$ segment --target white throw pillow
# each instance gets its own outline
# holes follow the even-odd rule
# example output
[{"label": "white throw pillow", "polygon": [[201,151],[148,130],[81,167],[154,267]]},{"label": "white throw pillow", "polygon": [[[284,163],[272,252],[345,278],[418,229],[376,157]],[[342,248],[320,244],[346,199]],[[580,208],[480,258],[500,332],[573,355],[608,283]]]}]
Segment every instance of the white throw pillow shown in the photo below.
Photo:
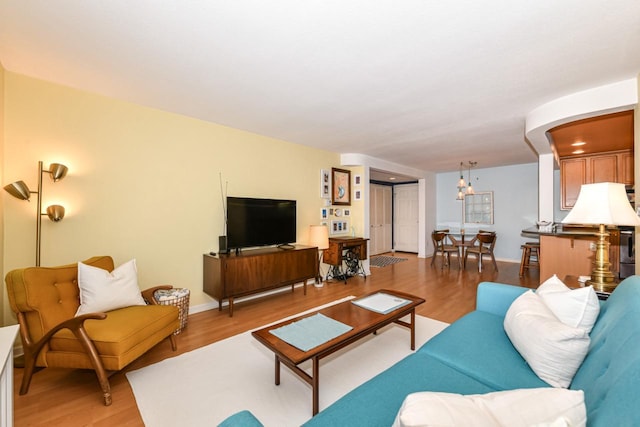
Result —
[{"label": "white throw pillow", "polygon": [[89,313],[102,312],[135,305],[146,305],[141,295],[137,280],[137,271],[135,258],[114,269],[111,273],[106,270],[78,262],[78,279],[80,298],[80,305],[75,316]]},{"label": "white throw pillow", "polygon": [[540,379],[555,387],[568,387],[587,353],[590,342],[589,335],[585,329],[571,327],[561,322],[550,310],[538,295],[529,290],[517,298],[508,309],[504,322],[504,329],[513,345]]},{"label": "white throw pillow", "polygon": [[564,284],[555,274],[539,286],[536,292],[558,319],[569,326],[582,328],[590,333],[599,315],[600,306],[597,294],[591,286],[581,288],[571,289]]},{"label": "white throw pillow", "polygon": [[584,393],[580,390],[572,390],[548,388],[536,388],[534,389],[520,389],[483,394],[469,395],[435,392],[421,392],[410,394],[406,397],[393,425],[395,427],[438,426],[436,427],[454,426],[476,427],[483,426],[507,426],[511,427],[528,426],[586,426],[586,408],[584,402]]}]

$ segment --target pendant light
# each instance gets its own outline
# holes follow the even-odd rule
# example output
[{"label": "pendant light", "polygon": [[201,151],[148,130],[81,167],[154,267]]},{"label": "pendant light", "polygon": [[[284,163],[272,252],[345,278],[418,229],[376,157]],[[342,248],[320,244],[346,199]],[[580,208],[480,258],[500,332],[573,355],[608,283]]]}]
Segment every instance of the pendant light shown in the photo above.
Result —
[{"label": "pendant light", "polygon": [[466,194],[468,195],[472,195],[476,193],[475,192],[472,186],[470,174],[471,169],[477,165],[477,162],[475,162],[469,161],[468,174],[468,180],[469,178],[468,186],[466,190]]},{"label": "pendant light", "polygon": [[464,196],[465,188],[465,181],[463,175],[463,162],[460,162],[460,179],[459,179],[457,187],[458,191],[457,195],[456,200],[463,200]]}]

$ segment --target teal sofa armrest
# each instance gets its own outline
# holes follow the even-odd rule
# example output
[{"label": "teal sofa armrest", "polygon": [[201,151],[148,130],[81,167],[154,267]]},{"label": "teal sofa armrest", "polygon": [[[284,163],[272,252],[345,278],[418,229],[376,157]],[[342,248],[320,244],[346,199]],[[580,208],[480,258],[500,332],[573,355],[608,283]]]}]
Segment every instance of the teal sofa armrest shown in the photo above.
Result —
[{"label": "teal sofa armrest", "polygon": [[232,415],[227,418],[221,423],[217,427],[264,427],[262,423],[248,410],[243,410]]},{"label": "teal sofa armrest", "polygon": [[482,311],[501,316],[505,316],[508,309],[514,300],[529,289],[517,286],[510,285],[491,282],[483,282],[478,285],[476,303],[476,310]]}]

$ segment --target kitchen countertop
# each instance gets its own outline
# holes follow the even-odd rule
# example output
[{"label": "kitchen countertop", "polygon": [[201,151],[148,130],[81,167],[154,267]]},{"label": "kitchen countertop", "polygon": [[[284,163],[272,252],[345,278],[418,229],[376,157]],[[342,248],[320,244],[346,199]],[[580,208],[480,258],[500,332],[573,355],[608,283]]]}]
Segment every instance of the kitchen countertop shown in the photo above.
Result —
[{"label": "kitchen countertop", "polygon": [[574,236],[594,236],[598,234],[598,229],[596,226],[584,225],[575,225],[565,226],[562,224],[554,224],[554,227],[550,230],[546,228],[541,229],[537,226],[533,226],[522,230],[522,233],[528,235],[543,236],[571,237]]}]

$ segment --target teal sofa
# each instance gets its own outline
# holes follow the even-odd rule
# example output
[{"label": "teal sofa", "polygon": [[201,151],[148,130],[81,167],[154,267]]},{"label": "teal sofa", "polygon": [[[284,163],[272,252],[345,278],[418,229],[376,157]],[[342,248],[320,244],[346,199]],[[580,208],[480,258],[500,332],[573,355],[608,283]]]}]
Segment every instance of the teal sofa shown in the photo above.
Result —
[{"label": "teal sofa", "polygon": [[[477,394],[521,388],[550,387],[539,379],[512,345],[503,328],[504,317],[511,302],[528,289],[502,284],[484,282],[478,286],[476,310],[456,321],[414,353],[355,389],[319,413],[304,425],[308,427],[325,426],[391,426],[407,394],[420,391],[435,391],[465,394]],[[599,317],[590,335],[591,341],[589,351],[569,388],[584,390],[589,426],[640,426],[640,299],[640,276],[633,276],[624,280],[601,306]]]}]

